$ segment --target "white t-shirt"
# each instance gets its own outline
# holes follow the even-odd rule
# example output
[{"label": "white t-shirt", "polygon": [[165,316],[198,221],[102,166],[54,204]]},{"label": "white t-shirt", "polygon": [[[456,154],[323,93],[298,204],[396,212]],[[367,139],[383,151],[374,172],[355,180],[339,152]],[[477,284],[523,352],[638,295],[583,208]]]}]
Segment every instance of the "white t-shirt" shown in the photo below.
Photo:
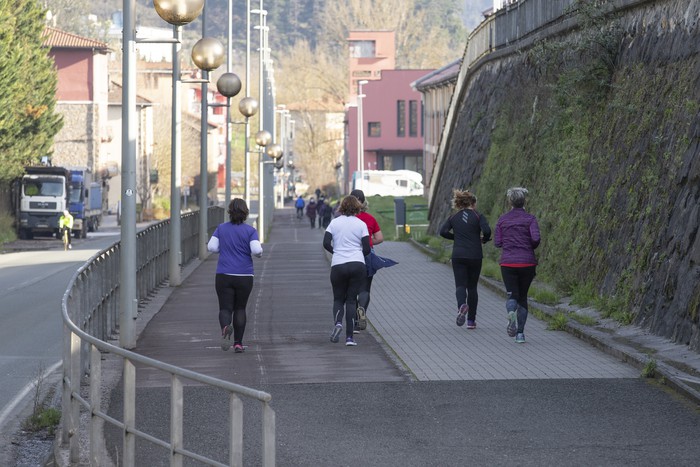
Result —
[{"label": "white t-shirt", "polygon": [[361,239],[369,234],[367,226],[363,221],[354,216],[348,216],[342,215],[333,219],[325,230],[332,235],[333,253],[331,264],[333,266],[350,262],[365,262],[362,250],[362,244]]}]

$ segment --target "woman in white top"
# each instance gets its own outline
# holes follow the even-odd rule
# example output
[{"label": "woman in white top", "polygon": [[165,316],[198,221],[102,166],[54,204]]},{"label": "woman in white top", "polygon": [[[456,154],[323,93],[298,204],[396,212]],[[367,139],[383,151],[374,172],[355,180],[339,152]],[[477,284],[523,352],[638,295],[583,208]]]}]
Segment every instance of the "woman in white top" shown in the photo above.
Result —
[{"label": "woman in white top", "polygon": [[333,314],[334,326],[330,338],[331,342],[338,342],[343,329],[343,318],[345,315],[346,333],[346,346],[357,346],[353,338],[353,331],[355,326],[357,297],[367,275],[364,257],[370,253],[369,231],[366,224],[356,216],[360,213],[362,205],[356,197],[351,195],[344,198],[338,209],[340,215],[331,221],[326,229],[323,242],[324,248],[332,254],[330,279],[333,291]]}]

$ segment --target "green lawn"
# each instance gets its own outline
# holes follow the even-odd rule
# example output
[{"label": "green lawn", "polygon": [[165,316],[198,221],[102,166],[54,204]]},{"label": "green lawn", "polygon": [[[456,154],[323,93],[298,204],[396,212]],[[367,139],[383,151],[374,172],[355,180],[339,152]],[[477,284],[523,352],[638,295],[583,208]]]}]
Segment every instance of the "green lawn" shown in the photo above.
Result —
[{"label": "green lawn", "polygon": [[[394,196],[372,196],[367,198],[368,206],[368,212],[375,217],[386,240],[396,240],[395,207]],[[404,198],[406,209],[407,224],[427,224],[428,202],[426,198],[421,196],[410,196]]]}]

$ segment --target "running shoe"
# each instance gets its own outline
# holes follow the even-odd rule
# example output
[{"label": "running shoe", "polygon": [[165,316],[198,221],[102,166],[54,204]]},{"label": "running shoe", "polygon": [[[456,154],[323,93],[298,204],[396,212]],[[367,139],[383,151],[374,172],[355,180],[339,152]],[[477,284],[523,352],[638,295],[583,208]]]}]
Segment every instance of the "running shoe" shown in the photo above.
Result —
[{"label": "running shoe", "polygon": [[524,333],[517,333],[516,337],[515,338],[515,343],[526,343]]},{"label": "running shoe", "polygon": [[353,337],[347,337],[346,340],[345,345],[348,346],[357,346],[357,344],[354,340]]},{"label": "running shoe", "polygon": [[363,307],[359,306],[358,308],[357,306],[357,328],[360,330],[365,330],[367,326],[366,311]]},{"label": "running shoe", "polygon": [[234,349],[234,352],[237,353],[243,353],[245,349],[244,348],[242,344],[238,343],[237,343],[233,345]]},{"label": "running shoe", "polygon": [[511,311],[509,312],[508,313],[508,318],[507,333],[509,337],[513,337],[516,335],[517,331],[517,318],[516,313],[515,311]]},{"label": "running shoe", "polygon": [[474,320],[467,320],[467,324],[466,328],[469,329],[476,329],[476,321]]},{"label": "running shoe", "polygon": [[228,325],[222,330],[222,334],[221,347],[223,351],[228,351],[230,348],[232,344],[231,343],[230,338],[233,332],[233,330],[232,326]]},{"label": "running shoe", "polygon": [[336,323],[334,329],[333,329],[330,337],[330,341],[336,344],[339,340],[340,335],[342,331],[342,324],[340,323]]},{"label": "running shoe", "polygon": [[468,307],[466,304],[462,304],[459,309],[458,315],[456,319],[456,322],[457,326],[463,326],[466,320],[466,316],[468,312]]}]

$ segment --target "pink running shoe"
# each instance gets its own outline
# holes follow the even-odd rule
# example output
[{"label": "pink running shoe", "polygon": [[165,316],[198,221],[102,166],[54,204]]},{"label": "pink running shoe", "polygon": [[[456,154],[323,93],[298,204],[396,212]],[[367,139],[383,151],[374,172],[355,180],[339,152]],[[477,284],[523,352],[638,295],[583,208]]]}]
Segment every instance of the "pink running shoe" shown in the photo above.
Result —
[{"label": "pink running shoe", "polygon": [[458,315],[456,319],[456,322],[457,326],[463,326],[465,323],[467,314],[469,309],[467,305],[466,304],[462,304],[459,309]]}]

